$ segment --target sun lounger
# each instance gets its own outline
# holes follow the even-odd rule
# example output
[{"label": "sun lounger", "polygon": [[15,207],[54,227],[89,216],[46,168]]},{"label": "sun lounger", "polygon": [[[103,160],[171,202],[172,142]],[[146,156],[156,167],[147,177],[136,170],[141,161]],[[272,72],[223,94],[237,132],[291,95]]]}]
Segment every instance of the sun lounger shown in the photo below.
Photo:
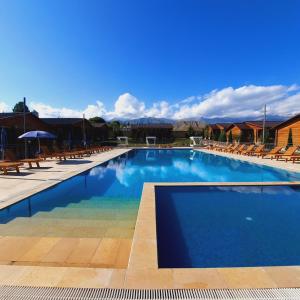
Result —
[{"label": "sun lounger", "polygon": [[237,150],[240,146],[239,144],[238,144],[234,146],[229,149],[224,151],[224,152],[228,153],[232,153]]},{"label": "sun lounger", "polygon": [[35,158],[21,159],[17,159],[15,155],[12,151],[8,149],[5,154],[6,158],[11,162],[16,163],[20,162],[21,163],[28,163],[29,167],[29,168],[33,168],[33,164],[36,164],[37,168],[41,167],[39,163],[43,160],[40,158]]},{"label": "sun lounger", "polygon": [[19,167],[24,164],[23,163],[17,162],[0,162],[0,170],[2,170],[5,176],[6,175],[8,174],[8,170],[14,169],[17,173],[20,173],[19,168]]},{"label": "sun lounger", "polygon": [[299,146],[293,146],[289,147],[284,153],[275,154],[272,158],[271,156],[271,159],[275,158],[277,160],[284,158],[286,159],[292,156],[294,156],[296,151],[297,151],[298,147]]},{"label": "sun lounger", "polygon": [[284,161],[288,162],[289,161],[293,161],[291,162],[295,163],[295,161],[300,161],[300,155],[299,154],[297,155],[293,155],[285,159],[287,160]]},{"label": "sun lounger", "polygon": [[274,148],[268,152],[264,152],[258,156],[261,156],[261,158],[273,158],[275,154],[279,154],[279,153],[282,149],[283,147],[282,146],[278,146]]},{"label": "sun lounger", "polygon": [[241,151],[245,150],[246,145],[242,144],[243,145],[239,145],[239,147],[235,150],[230,153],[239,154],[240,154]]},{"label": "sun lounger", "polygon": [[215,150],[218,151],[222,152],[231,148],[232,146],[232,144],[230,144],[226,146],[222,146]]},{"label": "sun lounger", "polygon": [[258,156],[263,155],[261,154],[265,152],[264,151],[265,145],[263,144],[259,146],[254,150],[250,151],[247,153],[246,154],[246,155],[253,156]]},{"label": "sun lounger", "polygon": [[250,152],[253,151],[253,150],[255,146],[254,144],[252,145],[250,145],[245,149],[239,152],[238,154],[246,155]]}]

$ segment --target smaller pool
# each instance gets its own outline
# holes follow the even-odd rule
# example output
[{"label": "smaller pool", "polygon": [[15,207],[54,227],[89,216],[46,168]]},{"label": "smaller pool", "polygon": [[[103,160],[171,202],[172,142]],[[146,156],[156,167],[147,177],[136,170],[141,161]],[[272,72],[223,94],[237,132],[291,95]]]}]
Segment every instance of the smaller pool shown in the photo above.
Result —
[{"label": "smaller pool", "polygon": [[215,187],[195,186],[157,186],[156,191],[156,218],[157,230],[158,262],[159,268],[195,268],[228,267],[281,266],[300,265],[300,186],[239,186],[225,187],[219,186]]}]

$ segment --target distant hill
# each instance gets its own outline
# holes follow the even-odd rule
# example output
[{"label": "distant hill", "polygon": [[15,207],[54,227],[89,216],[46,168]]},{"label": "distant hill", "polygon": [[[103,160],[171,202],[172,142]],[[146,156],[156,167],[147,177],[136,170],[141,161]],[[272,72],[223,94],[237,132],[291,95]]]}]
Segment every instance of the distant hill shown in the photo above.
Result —
[{"label": "distant hill", "polygon": [[174,125],[174,130],[177,131],[186,131],[191,127],[196,131],[198,131],[205,128],[206,124],[205,122],[201,121],[195,121],[183,120],[179,120],[181,121],[176,121],[176,123]]},{"label": "distant hill", "polygon": [[[232,118],[207,118],[203,117],[195,118],[189,118],[178,120],[166,118],[142,117],[143,118],[129,119],[114,119],[119,121],[123,124],[130,125],[136,125],[159,124],[173,124],[176,128],[190,126],[197,128],[201,128],[205,126],[205,124],[222,123],[229,123],[249,121],[261,121],[262,117],[257,118],[253,117],[246,117],[240,118],[242,117]],[[276,115],[268,115],[267,118],[268,121],[283,121],[289,118]]]},{"label": "distant hill", "polygon": [[140,118],[128,120],[121,120],[120,122],[124,124],[137,125],[157,124],[174,124],[175,122],[174,120],[165,118],[160,118],[146,117],[142,117],[144,118]]},{"label": "distant hill", "polygon": [[[236,118],[202,118],[202,120],[209,124],[220,123],[233,123],[249,121],[262,121],[263,119],[263,117],[256,118],[254,117],[245,117],[239,118],[240,117]],[[283,121],[289,118],[281,116],[275,115],[267,115],[267,120],[270,121]]]}]

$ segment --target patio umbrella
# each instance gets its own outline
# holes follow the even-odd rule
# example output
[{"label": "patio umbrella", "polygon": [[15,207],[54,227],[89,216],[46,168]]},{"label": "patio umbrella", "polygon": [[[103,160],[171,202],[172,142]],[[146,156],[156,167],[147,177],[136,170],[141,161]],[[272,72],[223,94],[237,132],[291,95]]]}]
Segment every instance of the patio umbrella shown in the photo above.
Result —
[{"label": "patio umbrella", "polygon": [[7,134],[5,129],[3,128],[1,129],[0,138],[0,147],[2,155],[2,160],[4,160],[5,148],[7,141]]},{"label": "patio umbrella", "polygon": [[28,132],[27,132],[18,137],[20,139],[36,139],[38,140],[39,152],[40,154],[40,139],[54,139],[57,137],[51,133],[44,131],[30,131]]}]

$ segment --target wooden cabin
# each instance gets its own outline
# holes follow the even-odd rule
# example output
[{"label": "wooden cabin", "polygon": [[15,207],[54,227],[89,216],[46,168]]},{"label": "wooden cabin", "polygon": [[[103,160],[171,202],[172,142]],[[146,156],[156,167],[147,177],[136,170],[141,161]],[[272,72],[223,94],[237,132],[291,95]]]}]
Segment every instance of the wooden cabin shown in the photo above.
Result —
[{"label": "wooden cabin", "polygon": [[208,124],[207,128],[208,132],[208,138],[211,139],[215,140],[219,137],[220,133],[221,132],[220,127],[215,124]]},{"label": "wooden cabin", "polygon": [[[243,122],[249,127],[252,128],[253,132],[253,141],[255,144],[259,144],[263,142],[263,121],[245,121],[247,122]],[[267,139],[266,143],[274,143],[275,136],[275,132],[274,127],[280,124],[282,122],[280,121],[266,121],[265,124],[265,132]]]},{"label": "wooden cabin", "polygon": [[130,136],[134,141],[138,142],[145,143],[146,137],[147,136],[154,136],[157,138],[156,141],[158,143],[162,143],[171,142],[173,138],[172,134],[173,126],[172,124],[142,124],[140,125],[131,125],[130,128]]},{"label": "wooden cabin", "polygon": [[190,132],[191,128],[194,136],[203,136],[203,132],[205,127],[205,124],[202,122],[196,121],[180,121],[175,123],[173,127],[173,137],[176,138],[186,138],[190,136],[189,132]]},{"label": "wooden cabin", "polygon": [[[51,132],[51,127],[40,119],[37,115],[29,112],[25,114],[25,129],[24,126],[24,117],[23,113],[14,113],[0,113],[0,129],[3,128],[6,130],[6,138],[7,136],[6,148],[13,150],[18,158],[21,158],[25,156],[24,144],[24,140],[17,139],[21,135],[25,132],[38,130]],[[27,156],[34,156],[37,149],[37,141],[32,140],[27,143]]]},{"label": "wooden cabin", "polygon": [[48,124],[51,128],[51,131],[57,136],[56,140],[60,147],[69,148],[74,148],[83,146],[84,136],[88,145],[93,143],[93,137],[94,131],[93,127],[89,121],[85,119],[79,118],[42,118],[41,120]]},{"label": "wooden cabin", "polygon": [[254,142],[254,138],[253,129],[250,127],[245,123],[234,123],[227,127],[226,132],[227,142],[229,139],[230,132],[232,133],[233,141],[244,143],[252,143]]},{"label": "wooden cabin", "polygon": [[295,146],[300,145],[300,114],[298,114],[293,117],[281,123],[274,127],[274,129],[276,132],[275,137],[275,141],[277,146],[286,146],[288,143],[289,133],[291,129],[293,145]]}]

